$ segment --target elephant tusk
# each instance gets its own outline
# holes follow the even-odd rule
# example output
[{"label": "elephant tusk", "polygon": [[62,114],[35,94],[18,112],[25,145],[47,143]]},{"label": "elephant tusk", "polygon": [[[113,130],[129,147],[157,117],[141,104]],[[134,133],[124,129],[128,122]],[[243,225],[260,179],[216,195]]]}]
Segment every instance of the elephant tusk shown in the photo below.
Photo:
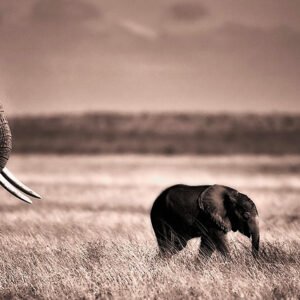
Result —
[{"label": "elephant tusk", "polygon": [[38,199],[41,199],[41,196],[32,190],[20,181],[5,167],[2,171],[1,173],[6,180],[18,189],[28,195]]},{"label": "elephant tusk", "polygon": [[7,180],[1,173],[0,176],[0,185],[2,186],[9,192],[13,195],[21,200],[30,204],[33,202],[27,197],[27,196],[23,194],[18,190],[8,181]]}]

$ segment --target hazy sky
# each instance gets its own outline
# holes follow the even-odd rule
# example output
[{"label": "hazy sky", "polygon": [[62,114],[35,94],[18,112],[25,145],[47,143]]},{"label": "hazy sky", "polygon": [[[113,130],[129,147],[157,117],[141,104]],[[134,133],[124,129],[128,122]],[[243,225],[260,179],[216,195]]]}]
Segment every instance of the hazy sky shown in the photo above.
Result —
[{"label": "hazy sky", "polygon": [[9,114],[33,113],[74,112],[93,110],[146,111],[257,111],[261,112],[282,111],[300,112],[300,0],[208,0],[204,1],[174,0],[106,0],[0,0],[0,96]]}]

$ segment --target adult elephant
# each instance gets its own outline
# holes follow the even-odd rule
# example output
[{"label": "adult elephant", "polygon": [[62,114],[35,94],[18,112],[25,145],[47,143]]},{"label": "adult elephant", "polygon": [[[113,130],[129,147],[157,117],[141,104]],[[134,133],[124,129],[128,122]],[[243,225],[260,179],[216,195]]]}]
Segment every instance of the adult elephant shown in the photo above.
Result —
[{"label": "adult elephant", "polygon": [[201,237],[201,242],[199,253],[209,258],[216,249],[223,255],[229,256],[229,251],[226,234],[231,230],[238,231],[252,239],[252,252],[255,256],[259,250],[259,226],[257,209],[253,201],[243,194],[229,187],[218,185],[192,186],[184,185],[176,185],[168,188],[162,192],[154,202],[151,212],[151,220],[161,254],[173,254],[183,249],[186,245],[188,240],[197,237]]},{"label": "adult elephant", "polygon": [[18,198],[28,203],[32,203],[29,197],[23,194],[24,193],[32,197],[37,198],[42,198],[38,194],[33,191],[21,182],[5,167],[9,158],[12,148],[12,137],[10,129],[6,118],[4,112],[2,104],[0,104],[0,183],[5,189]]}]

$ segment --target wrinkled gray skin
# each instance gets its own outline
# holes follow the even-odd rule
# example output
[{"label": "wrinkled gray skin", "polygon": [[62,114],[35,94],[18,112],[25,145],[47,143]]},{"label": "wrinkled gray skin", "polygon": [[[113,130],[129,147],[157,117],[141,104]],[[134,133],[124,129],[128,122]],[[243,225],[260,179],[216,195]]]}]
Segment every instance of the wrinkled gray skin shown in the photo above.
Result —
[{"label": "wrinkled gray skin", "polygon": [[6,118],[4,112],[4,111],[2,106],[0,102],[0,185],[2,186],[13,195],[23,201],[29,203],[33,203],[28,196],[39,199],[42,197],[25,185],[14,176],[6,167],[6,165],[9,159],[12,148],[12,137],[10,129]]},{"label": "wrinkled gray skin", "polygon": [[6,164],[9,158],[12,147],[12,138],[10,130],[8,123],[4,114],[4,111],[2,106],[0,103],[0,172],[2,171]]},{"label": "wrinkled gray skin", "polygon": [[252,252],[255,257],[259,250],[259,232],[258,213],[255,205],[252,200],[245,195],[229,187],[218,185],[194,186],[180,185],[176,185],[168,188],[162,192],[154,202],[151,212],[151,221],[157,240],[161,255],[171,255],[181,250],[187,245],[187,241],[193,238],[201,237],[201,242],[199,254],[206,257],[210,257],[215,250],[219,251],[225,257],[229,257],[229,249],[226,234],[231,230],[240,232],[252,240]]}]

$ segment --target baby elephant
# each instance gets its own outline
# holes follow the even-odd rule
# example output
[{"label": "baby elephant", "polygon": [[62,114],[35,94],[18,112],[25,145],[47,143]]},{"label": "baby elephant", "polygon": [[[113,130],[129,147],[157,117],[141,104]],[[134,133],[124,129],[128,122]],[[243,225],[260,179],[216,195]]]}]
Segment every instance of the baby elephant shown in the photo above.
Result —
[{"label": "baby elephant", "polygon": [[180,185],[176,185],[168,188],[162,192],[154,202],[151,212],[151,220],[161,254],[173,254],[181,250],[187,245],[187,241],[193,238],[201,237],[201,242],[199,253],[209,258],[216,249],[224,256],[228,256],[229,252],[226,235],[230,230],[239,231],[246,236],[252,239],[252,252],[255,256],[259,250],[259,230],[258,213],[255,205],[252,200],[245,195],[229,187],[218,185],[194,186]]}]

